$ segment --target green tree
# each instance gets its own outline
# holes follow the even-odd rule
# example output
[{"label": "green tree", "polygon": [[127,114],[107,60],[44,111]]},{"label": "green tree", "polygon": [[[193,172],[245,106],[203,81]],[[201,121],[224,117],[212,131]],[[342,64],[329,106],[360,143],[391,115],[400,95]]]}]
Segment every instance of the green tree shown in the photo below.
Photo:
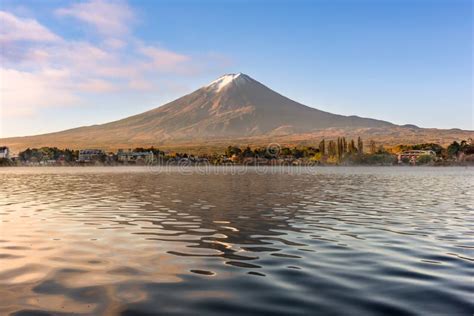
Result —
[{"label": "green tree", "polygon": [[233,146],[228,146],[225,152],[225,155],[228,157],[232,157],[233,155],[240,156],[242,152],[242,151],[239,147]]},{"label": "green tree", "polygon": [[371,140],[370,143],[370,152],[371,154],[375,154],[377,151],[376,145],[375,141]]},{"label": "green tree", "polygon": [[292,153],[293,157],[298,159],[303,157],[304,155],[304,154],[303,150],[299,149],[295,147],[292,149]]},{"label": "green tree", "polygon": [[330,142],[329,140],[328,147],[328,154],[331,158],[332,157],[336,156],[337,153],[336,144],[332,139]]},{"label": "green tree", "polygon": [[360,136],[359,135],[357,142],[357,148],[359,153],[362,154],[363,154],[363,142]]},{"label": "green tree", "polygon": [[427,164],[433,161],[433,157],[430,155],[422,155],[418,157],[416,161],[418,165],[419,164]]},{"label": "green tree", "polygon": [[355,143],[353,139],[351,139],[351,141],[349,143],[348,148],[348,152],[351,154],[357,153],[357,149],[355,145]]},{"label": "green tree", "polygon": [[253,157],[254,155],[254,154],[249,146],[247,146],[242,153],[242,156],[245,157]]},{"label": "green tree", "polygon": [[292,154],[292,153],[291,149],[287,147],[283,147],[281,150],[281,155],[284,156],[291,156]]},{"label": "green tree", "polygon": [[459,153],[461,149],[461,145],[456,141],[453,142],[453,143],[449,145],[447,149],[448,155],[450,157],[455,157]]},{"label": "green tree", "polygon": [[338,161],[340,160],[342,149],[342,142],[340,138],[338,137],[336,141],[336,147],[335,156],[336,156]]},{"label": "green tree", "polygon": [[322,139],[319,144],[319,152],[324,156],[326,152],[326,146],[325,141],[326,140]]}]

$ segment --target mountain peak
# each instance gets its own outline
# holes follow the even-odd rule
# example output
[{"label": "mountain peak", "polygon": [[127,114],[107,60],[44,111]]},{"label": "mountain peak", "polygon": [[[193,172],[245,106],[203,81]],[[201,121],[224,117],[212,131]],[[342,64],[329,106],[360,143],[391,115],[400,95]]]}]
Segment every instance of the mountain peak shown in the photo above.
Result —
[{"label": "mountain peak", "polygon": [[218,92],[220,91],[227,86],[232,83],[238,83],[248,81],[252,80],[251,79],[250,77],[242,73],[229,73],[231,74],[226,74],[213,81],[209,84],[206,87]]},{"label": "mountain peak", "polygon": [[[258,138],[262,141],[268,141],[280,136],[292,142],[299,139],[314,140],[313,133],[321,133],[325,135],[323,131],[329,129],[326,135],[339,135],[333,129],[350,131],[356,133],[374,128],[386,129],[387,138],[399,133],[396,126],[387,122],[353,116],[336,115],[309,107],[294,101],[276,92],[247,75],[240,73],[231,73],[222,76],[209,84],[167,104],[149,111],[113,122],[105,124],[74,129],[17,141],[22,143],[21,148],[49,146],[65,147],[74,142],[84,148],[125,146],[129,147],[156,144],[158,139],[159,144],[190,144],[198,141],[204,144],[210,141],[233,143],[238,140],[247,139],[252,140]],[[411,133],[416,130],[404,128],[402,132]]]}]

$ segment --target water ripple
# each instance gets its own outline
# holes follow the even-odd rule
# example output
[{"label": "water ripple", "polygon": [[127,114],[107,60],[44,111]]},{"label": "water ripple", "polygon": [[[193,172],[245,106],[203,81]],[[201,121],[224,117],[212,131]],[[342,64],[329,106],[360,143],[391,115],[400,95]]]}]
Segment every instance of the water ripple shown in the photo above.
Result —
[{"label": "water ripple", "polygon": [[474,266],[474,173],[472,169],[450,168],[318,168],[294,174],[248,172],[240,175],[231,175],[218,171],[205,175],[194,173],[183,175],[173,171],[151,172],[145,168],[14,168],[0,170],[0,315],[58,315],[247,314],[312,314],[318,310],[321,314],[398,315],[471,315],[474,310],[472,273]]}]

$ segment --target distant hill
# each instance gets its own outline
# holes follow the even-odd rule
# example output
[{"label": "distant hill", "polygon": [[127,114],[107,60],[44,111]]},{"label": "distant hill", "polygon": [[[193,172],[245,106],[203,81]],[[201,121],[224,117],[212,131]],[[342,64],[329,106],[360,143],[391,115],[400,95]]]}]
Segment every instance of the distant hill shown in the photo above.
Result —
[{"label": "distant hill", "polygon": [[313,143],[323,137],[328,138],[342,136],[355,137],[360,136],[366,139],[373,139],[386,144],[412,143],[432,141],[440,143],[447,143],[460,138],[474,137],[474,131],[425,129],[412,125],[400,126],[384,121],[354,116],[345,116],[329,113],[300,104],[281,95],[246,75],[240,73],[225,75],[197,90],[165,105],[143,113],[110,123],[76,128],[55,133],[33,136],[0,139],[0,145],[8,145],[14,150],[21,150],[29,147],[56,146],[62,148],[102,148],[112,150],[140,146],[152,146],[168,148],[219,147],[231,144],[256,144],[260,145],[270,142],[281,142],[286,144]]}]

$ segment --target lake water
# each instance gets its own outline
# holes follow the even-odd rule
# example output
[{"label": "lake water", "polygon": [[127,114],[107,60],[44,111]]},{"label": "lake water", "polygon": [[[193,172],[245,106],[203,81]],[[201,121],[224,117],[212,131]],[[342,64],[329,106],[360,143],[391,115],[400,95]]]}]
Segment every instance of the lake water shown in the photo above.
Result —
[{"label": "lake water", "polygon": [[168,315],[277,314],[322,315],[472,315],[474,311],[474,168],[323,168],[283,170],[277,168],[261,170],[251,168],[230,173],[227,168],[211,168],[204,173],[192,168],[79,168],[5,168],[0,170],[0,315],[7,315]]}]

